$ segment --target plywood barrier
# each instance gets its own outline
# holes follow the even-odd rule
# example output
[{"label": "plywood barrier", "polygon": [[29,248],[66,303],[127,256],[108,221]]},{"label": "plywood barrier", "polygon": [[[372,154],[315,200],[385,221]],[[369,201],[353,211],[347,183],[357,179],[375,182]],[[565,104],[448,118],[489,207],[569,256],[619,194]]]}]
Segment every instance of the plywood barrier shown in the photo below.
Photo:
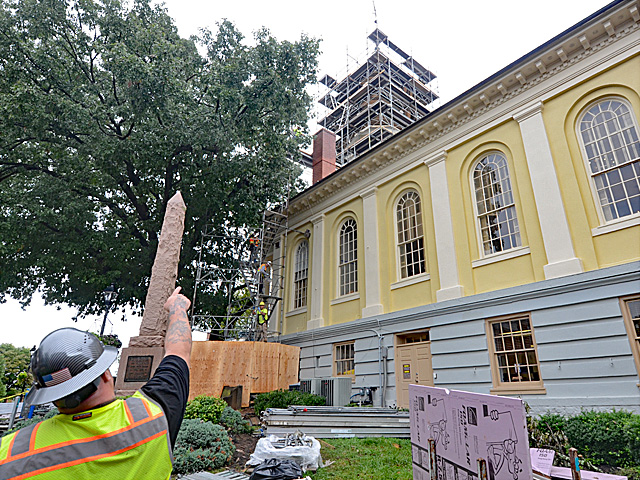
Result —
[{"label": "plywood barrier", "polygon": [[200,394],[220,397],[224,386],[243,386],[242,407],[249,406],[249,397],[251,393],[261,393],[279,389],[288,389],[289,384],[298,383],[299,354],[301,348],[277,343],[251,342],[198,341],[193,343],[191,358],[190,387],[189,401]]}]

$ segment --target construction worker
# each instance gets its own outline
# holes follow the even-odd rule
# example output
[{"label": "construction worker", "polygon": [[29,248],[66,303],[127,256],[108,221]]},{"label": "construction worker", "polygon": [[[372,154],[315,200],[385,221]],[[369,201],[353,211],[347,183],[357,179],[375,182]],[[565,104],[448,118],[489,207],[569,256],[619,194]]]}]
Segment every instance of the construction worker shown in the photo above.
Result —
[{"label": "construction worker", "polygon": [[152,378],[130,398],[115,400],[114,380],[108,369],[117,357],[117,348],[103,345],[95,335],[72,328],[63,328],[46,335],[30,361],[35,383],[25,398],[26,406],[53,402],[61,414],[3,437],[0,441],[0,479],[32,478],[48,480],[102,478],[125,479],[169,479],[172,469],[172,452],[183,417],[189,391],[189,364],[191,348],[191,329],[187,316],[190,301],[181,294],[178,286],[163,306],[170,313],[165,340],[165,355]]},{"label": "construction worker", "polygon": [[255,234],[251,234],[248,240],[249,246],[250,258],[250,262],[255,265],[257,262],[257,258],[259,249],[259,245],[260,241],[258,236],[254,233]]},{"label": "construction worker", "polygon": [[268,330],[267,331],[268,323],[268,310],[263,300],[259,304],[257,321],[258,325],[258,329],[256,337],[257,341],[267,342],[267,338]]},{"label": "construction worker", "polygon": [[270,260],[266,262],[261,264],[258,270],[258,291],[261,296],[263,294],[264,290],[265,283],[270,283],[271,264]]}]

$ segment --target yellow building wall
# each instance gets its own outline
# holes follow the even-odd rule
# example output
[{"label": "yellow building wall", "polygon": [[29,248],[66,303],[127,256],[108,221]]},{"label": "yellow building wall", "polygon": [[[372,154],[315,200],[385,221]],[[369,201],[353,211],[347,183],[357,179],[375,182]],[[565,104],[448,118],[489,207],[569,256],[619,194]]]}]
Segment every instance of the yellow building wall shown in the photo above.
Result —
[{"label": "yellow building wall", "polygon": [[[509,119],[447,150],[446,168],[459,277],[466,296],[544,280],[547,260],[520,127],[517,121]],[[585,271],[629,262],[640,258],[640,225],[594,236],[591,230],[603,224],[600,219],[575,129],[580,114],[592,101],[609,96],[620,96],[632,104],[637,119],[640,108],[640,58],[636,56],[545,102],[542,114],[550,146],[576,256],[581,259]],[[436,293],[440,287],[428,168],[423,164],[418,164],[377,185],[376,199],[378,222],[380,299],[384,313],[425,305],[436,301]],[[352,321],[361,317],[362,308],[366,306],[362,198],[356,197],[325,213],[323,240],[325,262],[323,280],[323,315],[326,325]],[[472,188],[472,171],[477,161],[487,154],[498,150],[506,157],[521,236],[522,255],[504,258],[514,252],[485,257],[481,253],[475,207],[475,194]],[[427,277],[417,281],[400,281],[396,242],[395,208],[398,198],[409,189],[417,190],[421,200]],[[336,303],[338,283],[338,230],[343,221],[351,215],[358,223],[358,282],[359,298]],[[309,307],[306,313],[285,318],[285,334],[305,330],[309,316]],[[287,298],[291,299],[295,242],[294,236],[293,247],[289,249],[287,267]],[[311,302],[313,241],[311,237],[309,256],[309,283],[308,302]],[[472,262],[482,260],[483,264],[474,266]],[[301,229],[313,229],[310,223]],[[486,262],[491,256],[495,262]],[[292,308],[286,305],[285,312]]]},{"label": "yellow building wall", "polygon": [[[423,163],[378,186],[377,197],[377,207],[379,235],[381,302],[385,312],[394,311],[431,303],[435,301],[435,293],[439,287],[439,279],[437,267],[437,258],[428,170]],[[401,279],[397,256],[395,215],[395,209],[398,198],[408,190],[415,190],[420,195],[424,238],[426,272],[429,276],[427,280],[405,285]]]},{"label": "yellow building wall", "polygon": [[[307,323],[310,318],[311,284],[311,268],[313,249],[313,234],[309,240],[309,266],[307,282],[307,305],[303,312],[298,314],[292,315],[290,313],[293,309],[293,286],[296,250],[300,244],[305,238],[301,233],[296,232],[292,232],[287,235],[287,240],[285,264],[285,274],[284,297],[280,307],[284,309],[283,334],[289,334],[299,332],[306,331],[307,327]],[[313,231],[313,225],[309,222],[296,228],[299,232],[303,232],[307,230]]]},{"label": "yellow building wall", "polygon": [[[337,324],[361,318],[362,307],[365,301],[364,252],[363,218],[362,199],[358,197],[346,202],[336,209],[325,213],[324,238],[325,262],[323,280],[323,312],[325,325]],[[357,250],[358,298],[338,303],[340,299],[339,292],[339,273],[338,269],[339,253],[339,229],[348,218],[353,218],[357,225]],[[348,295],[348,299],[354,295]]]},{"label": "yellow building wall", "polygon": [[571,234],[577,257],[582,260],[585,271],[626,263],[640,258],[640,226],[635,226],[596,236],[592,236],[592,229],[604,224],[599,215],[600,208],[594,196],[589,173],[576,130],[581,114],[595,101],[609,97],[621,97],[631,104],[634,111],[637,125],[640,110],[640,56],[635,56],[624,63],[616,66],[598,75],[545,103],[543,113],[543,117],[550,143]]},{"label": "yellow building wall", "polygon": [[[543,267],[546,263],[546,256],[520,131],[518,123],[513,119],[484,132],[448,152],[447,163],[447,170],[456,252],[461,283],[464,288],[465,295],[468,295],[520,285],[544,279]],[[507,161],[520,232],[521,246],[530,248],[530,253],[513,258],[503,258],[504,254],[493,254],[494,263],[473,267],[472,262],[484,258],[481,252],[475,206],[475,193],[472,188],[472,173],[476,163],[486,155],[496,151],[502,153]]]}]

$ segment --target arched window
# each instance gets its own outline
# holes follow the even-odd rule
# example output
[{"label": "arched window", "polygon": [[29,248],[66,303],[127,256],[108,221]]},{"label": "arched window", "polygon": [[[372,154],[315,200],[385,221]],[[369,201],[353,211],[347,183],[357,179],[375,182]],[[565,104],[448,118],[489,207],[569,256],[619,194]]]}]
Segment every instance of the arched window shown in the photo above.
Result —
[{"label": "arched window", "polygon": [[401,279],[421,274],[425,272],[424,235],[423,231],[420,196],[414,191],[408,191],[402,195],[397,204],[396,209],[397,243]]},{"label": "arched window", "polygon": [[485,156],[477,163],[473,172],[473,187],[475,191],[477,217],[478,221],[480,241],[484,256],[504,251],[521,245],[521,241],[515,205],[510,182],[510,178],[506,158],[500,153],[495,152]]},{"label": "arched window", "polygon": [[349,218],[342,225],[339,232],[339,294],[341,296],[356,292],[358,289],[357,264],[357,225],[354,219]]},{"label": "arched window", "polygon": [[596,196],[598,200],[604,220],[609,221],[640,212],[640,142],[638,136],[637,121],[630,107],[619,99],[609,98],[589,107],[583,114],[578,126],[579,136],[582,143]]},{"label": "arched window", "polygon": [[307,306],[308,265],[308,242],[305,240],[300,243],[297,248],[295,253],[294,274],[293,309]]}]

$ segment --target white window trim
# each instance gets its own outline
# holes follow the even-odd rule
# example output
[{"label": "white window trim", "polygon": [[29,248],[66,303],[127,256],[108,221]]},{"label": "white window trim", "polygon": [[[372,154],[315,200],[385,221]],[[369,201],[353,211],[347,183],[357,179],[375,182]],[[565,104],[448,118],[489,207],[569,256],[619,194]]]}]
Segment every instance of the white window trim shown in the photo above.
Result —
[{"label": "white window trim", "polygon": [[[305,311],[309,303],[309,297],[308,299],[310,282],[309,275],[309,256],[310,246],[308,240],[304,239],[296,245],[294,251],[293,260],[292,283],[292,291],[290,308],[289,312],[300,311],[298,310],[304,309]],[[295,277],[296,273],[296,263],[298,251],[301,245],[306,242],[307,246],[306,247],[307,251],[306,255],[307,259],[306,271],[307,269],[306,284],[306,296],[305,305],[301,307],[295,307],[296,299],[296,281]]]},{"label": "white window trim", "polygon": [[[417,277],[428,276],[427,267],[426,238],[425,225],[423,211],[423,199],[417,189],[413,188],[407,188],[397,195],[392,214],[393,215],[394,233],[393,243],[395,251],[396,267],[396,277],[397,281],[392,284],[392,290],[394,285],[403,284],[394,288],[398,288],[401,286],[405,286],[404,283]],[[402,197],[410,191],[414,191],[420,200],[421,208],[421,216],[423,235],[423,247],[424,263],[425,273],[420,274],[405,278],[402,278],[401,267],[401,263],[398,240],[398,230],[397,211],[398,205]],[[425,281],[422,278],[417,281]],[[409,282],[408,284],[416,283],[414,282]]]},{"label": "white window trim", "polygon": [[395,282],[390,285],[390,289],[393,290],[411,285],[418,283],[424,282],[430,280],[430,274],[425,272],[425,273],[406,278],[399,281]]},{"label": "white window trim", "polygon": [[640,136],[640,129],[637,120],[636,113],[632,105],[624,97],[615,95],[610,95],[589,103],[585,107],[581,109],[575,127],[575,134],[579,144],[582,158],[589,184],[595,208],[598,216],[599,226],[592,229],[592,235],[595,236],[602,234],[609,233],[635,224],[635,223],[623,226],[617,226],[626,220],[630,220],[638,214],[631,215],[609,221],[605,219],[601,203],[597,195],[597,190],[594,182],[594,178],[589,165],[589,160],[580,131],[580,125],[585,114],[589,109],[598,104],[610,100],[618,101],[626,105],[632,114],[632,118],[636,129],[636,133]]},{"label": "white window trim", "polygon": [[[509,162],[505,153],[499,150],[491,150],[481,154],[473,163],[469,173],[469,184],[475,220],[476,239],[479,259],[471,263],[474,268],[474,262],[480,262],[485,259],[492,259],[496,257],[521,248],[527,248],[522,246],[523,238],[521,224],[518,214],[518,210]],[[474,173],[478,163],[491,154],[499,154],[504,158],[507,165],[513,200],[513,204],[515,211],[521,245],[505,251],[484,255],[484,246],[482,240],[482,228],[480,222],[480,216],[478,211],[477,200],[475,192],[474,177]],[[486,263],[492,263],[500,260],[491,260]],[[511,257],[501,258],[504,259]]]},{"label": "white window trim", "polygon": [[359,292],[356,292],[349,294],[335,298],[335,299],[331,300],[330,305],[335,305],[351,301],[356,300],[360,298],[360,296]]},{"label": "white window trim", "polygon": [[476,260],[472,261],[472,268],[474,268],[494,263],[521,256],[530,254],[530,247],[516,247],[503,252],[499,252],[483,258]]},{"label": "white window trim", "polygon": [[640,225],[640,212],[632,215],[617,219],[609,222],[604,225],[601,225],[592,229],[592,236],[597,236],[613,232],[634,226]]},{"label": "white window trim", "polygon": [[355,294],[358,294],[360,290],[359,276],[356,282],[357,287],[356,291],[342,296],[340,294],[341,287],[340,280],[341,282],[340,273],[340,250],[341,246],[340,241],[340,235],[343,227],[348,220],[352,220],[355,224],[356,238],[356,247],[355,256],[356,274],[357,276],[359,267],[358,262],[358,223],[354,216],[349,216],[340,221],[337,233],[337,249],[336,262],[337,266],[336,271],[336,290],[335,294],[336,298],[348,297]]},{"label": "white window trim", "polygon": [[306,306],[295,309],[293,309],[285,313],[285,317],[288,317],[297,315],[307,313],[307,308]]}]

